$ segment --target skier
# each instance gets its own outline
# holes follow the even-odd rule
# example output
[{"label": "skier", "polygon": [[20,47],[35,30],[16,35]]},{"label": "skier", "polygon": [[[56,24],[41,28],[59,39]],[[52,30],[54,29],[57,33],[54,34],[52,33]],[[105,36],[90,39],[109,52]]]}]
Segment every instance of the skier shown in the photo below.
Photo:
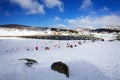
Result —
[{"label": "skier", "polygon": [[38,46],[34,47],[37,49],[35,50],[38,50]]}]

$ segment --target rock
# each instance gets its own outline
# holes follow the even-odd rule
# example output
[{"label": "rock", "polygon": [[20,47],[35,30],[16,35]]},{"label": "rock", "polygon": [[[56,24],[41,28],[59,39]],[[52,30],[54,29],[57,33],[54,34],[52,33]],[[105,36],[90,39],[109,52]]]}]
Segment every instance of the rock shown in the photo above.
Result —
[{"label": "rock", "polygon": [[45,47],[45,50],[50,50],[50,47]]},{"label": "rock", "polygon": [[104,39],[100,40],[103,41],[104,41]]},{"label": "rock", "polygon": [[27,61],[25,64],[26,66],[31,67],[33,65],[39,63],[37,61],[32,59],[27,58],[23,58],[18,60],[23,60]]},{"label": "rock", "polygon": [[56,62],[51,65],[51,69],[60,73],[62,73],[66,75],[66,77],[69,77],[69,70],[68,66],[64,63],[61,62],[61,61],[57,61],[59,62]]},{"label": "rock", "polygon": [[115,40],[109,40],[111,42]]}]

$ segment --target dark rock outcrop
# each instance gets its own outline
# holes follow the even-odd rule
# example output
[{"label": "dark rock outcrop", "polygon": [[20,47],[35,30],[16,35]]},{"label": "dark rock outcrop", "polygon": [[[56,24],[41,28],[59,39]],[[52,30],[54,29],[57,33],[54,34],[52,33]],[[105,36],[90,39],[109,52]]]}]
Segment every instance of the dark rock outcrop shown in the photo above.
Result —
[{"label": "dark rock outcrop", "polygon": [[31,67],[33,65],[38,63],[36,60],[27,58],[23,58],[18,60],[25,60],[26,61],[25,65],[29,67]]},{"label": "dark rock outcrop", "polygon": [[51,65],[51,69],[60,73],[62,73],[66,75],[66,77],[69,77],[69,70],[68,66],[64,63],[61,62],[61,61],[57,61],[59,62],[56,62]]}]

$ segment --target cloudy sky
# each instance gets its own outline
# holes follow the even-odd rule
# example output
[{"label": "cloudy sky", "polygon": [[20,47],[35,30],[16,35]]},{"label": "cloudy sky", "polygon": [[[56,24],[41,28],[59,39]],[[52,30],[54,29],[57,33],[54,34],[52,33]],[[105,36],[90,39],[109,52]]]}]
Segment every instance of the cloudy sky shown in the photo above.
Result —
[{"label": "cloudy sky", "polygon": [[120,0],[0,0],[0,24],[19,24],[35,26],[50,27],[50,26],[59,27],[97,27],[102,27],[106,25],[120,25]]}]

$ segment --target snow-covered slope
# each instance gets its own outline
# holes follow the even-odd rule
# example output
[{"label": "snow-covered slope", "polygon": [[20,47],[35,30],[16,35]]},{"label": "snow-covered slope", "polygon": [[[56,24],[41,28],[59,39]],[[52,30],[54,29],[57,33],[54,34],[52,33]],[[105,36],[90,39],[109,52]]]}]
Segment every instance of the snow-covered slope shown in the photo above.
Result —
[{"label": "snow-covered slope", "polygon": [[[58,41],[52,40],[54,41],[49,40],[45,40],[25,39],[0,39],[0,80],[120,80],[120,53],[120,42],[118,41],[108,42],[110,41],[98,42],[92,42],[88,41],[85,43],[83,43],[85,41],[81,41],[82,43],[80,46],[78,43],[79,41]],[[55,61],[61,61],[65,63],[69,66],[70,73],[70,77],[68,78],[64,75],[62,74],[51,70],[50,66],[51,66],[53,62],[57,62]],[[38,64],[33,66],[31,67],[33,68],[29,68],[24,65],[24,62],[17,60],[21,58],[30,58],[34,59],[38,61]],[[77,45],[77,47],[69,48],[66,47],[68,42],[68,44]],[[46,50],[43,48],[47,47],[45,46],[50,47],[50,50]],[[38,48],[38,50],[35,49],[36,45]]]},{"label": "snow-covered slope", "polygon": [[95,37],[104,39],[105,40],[112,40],[116,39],[116,37],[117,35],[113,33],[92,33]]},{"label": "snow-covered slope", "polygon": [[[42,35],[51,34],[51,31],[45,30],[47,31],[39,31],[29,30],[25,30],[13,29],[9,30],[5,29],[0,29],[0,36],[25,36],[38,35]],[[46,34],[46,32],[47,32],[47,33]]]}]

